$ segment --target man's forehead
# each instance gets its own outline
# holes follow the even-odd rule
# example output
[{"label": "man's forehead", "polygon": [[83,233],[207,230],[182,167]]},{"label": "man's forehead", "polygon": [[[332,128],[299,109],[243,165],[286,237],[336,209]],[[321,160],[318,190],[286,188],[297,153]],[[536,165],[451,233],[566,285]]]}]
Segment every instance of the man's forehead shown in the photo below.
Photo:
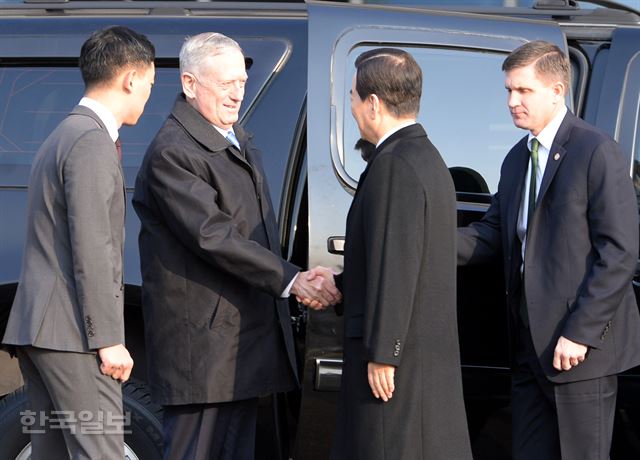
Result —
[{"label": "man's forehead", "polygon": [[208,57],[205,61],[203,66],[203,70],[208,73],[219,75],[223,74],[235,77],[236,78],[246,77],[246,68],[244,56],[237,50],[232,49],[230,52],[219,53]]}]

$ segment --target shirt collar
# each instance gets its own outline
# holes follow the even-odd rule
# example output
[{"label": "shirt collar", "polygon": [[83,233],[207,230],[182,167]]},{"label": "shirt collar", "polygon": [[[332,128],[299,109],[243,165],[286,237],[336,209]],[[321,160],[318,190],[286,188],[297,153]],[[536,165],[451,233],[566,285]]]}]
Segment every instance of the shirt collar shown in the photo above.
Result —
[{"label": "shirt collar", "polygon": [[80,101],[78,105],[86,107],[93,111],[98,116],[105,126],[110,136],[115,143],[119,136],[117,122],[112,112],[102,104],[95,100],[85,96]]},{"label": "shirt collar", "polygon": [[232,128],[228,130],[223,129],[213,124],[210,124],[225,138],[226,138],[229,132],[233,132],[235,136],[235,134],[233,128]]},{"label": "shirt collar", "polygon": [[398,131],[402,129],[411,125],[415,124],[417,122],[414,120],[410,120],[412,121],[405,122],[401,124],[397,125],[393,128],[385,133],[380,139],[376,145],[376,149],[377,148],[386,140],[392,135]]},{"label": "shirt collar", "polygon": [[531,133],[529,133],[528,140],[528,146],[531,151],[531,142],[533,138],[537,138],[540,145],[548,151],[550,151],[554,140],[562,122],[567,112],[567,107],[563,105],[558,111],[558,112],[554,117],[536,137]]}]

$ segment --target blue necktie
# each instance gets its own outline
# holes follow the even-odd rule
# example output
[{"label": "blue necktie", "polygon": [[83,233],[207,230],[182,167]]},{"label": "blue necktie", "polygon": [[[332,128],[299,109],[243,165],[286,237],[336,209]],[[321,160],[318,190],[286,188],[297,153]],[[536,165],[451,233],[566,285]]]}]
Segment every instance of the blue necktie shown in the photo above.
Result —
[{"label": "blue necktie", "polygon": [[226,138],[227,140],[238,148],[238,150],[240,150],[240,146],[238,141],[233,130],[231,130],[227,133]]}]

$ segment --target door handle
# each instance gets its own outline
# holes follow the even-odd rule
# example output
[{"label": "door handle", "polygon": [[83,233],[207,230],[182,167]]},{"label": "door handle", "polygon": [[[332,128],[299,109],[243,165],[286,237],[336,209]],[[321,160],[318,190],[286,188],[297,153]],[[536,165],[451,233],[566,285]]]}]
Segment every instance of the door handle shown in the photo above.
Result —
[{"label": "door handle", "polygon": [[333,254],[342,255],[344,254],[345,240],[344,236],[332,236],[327,239],[327,248],[329,253]]}]

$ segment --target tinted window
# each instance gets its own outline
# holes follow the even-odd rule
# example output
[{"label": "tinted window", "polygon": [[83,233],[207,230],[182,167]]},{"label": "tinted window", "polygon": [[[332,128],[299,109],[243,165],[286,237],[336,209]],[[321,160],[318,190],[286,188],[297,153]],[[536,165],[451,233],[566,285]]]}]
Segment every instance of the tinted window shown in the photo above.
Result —
[{"label": "tinted window", "polygon": [[[424,81],[418,119],[448,165],[454,180],[456,191],[471,193],[493,193],[497,191],[502,161],[511,148],[526,132],[514,126],[507,105],[507,93],[504,87],[504,74],[501,69],[506,54],[456,49],[419,47],[405,47],[404,49],[412,54],[422,69]],[[360,156],[360,152],[353,147],[360,136],[350,111],[349,92],[355,68],[353,64],[359,55],[372,47],[356,47],[349,55],[347,68],[354,70],[347,73],[345,101],[343,149],[345,170],[353,178],[357,180],[365,165]],[[575,99],[581,96],[584,76],[579,62],[574,55],[571,60],[572,92]]]},{"label": "tinted window", "polygon": [[[42,143],[82,97],[84,87],[79,70],[75,67],[42,66],[14,66],[0,67],[0,186],[26,186],[32,161]],[[177,60],[174,67],[156,68],[155,84],[142,116],[135,127],[122,127],[120,132],[123,148],[123,167],[127,186],[132,187],[135,182],[135,176],[147,147],[170,112],[176,96],[181,90]],[[272,53],[264,53],[259,63],[255,64],[248,70],[249,78],[245,91],[245,97],[240,116],[244,116],[274,71],[286,48],[279,44],[270,47]]]},{"label": "tinted window", "polygon": [[[30,165],[41,144],[77,103],[82,97],[84,88],[78,68],[32,67],[6,67],[0,69],[0,163],[0,184],[7,186],[23,186],[27,184]],[[143,115],[135,127],[123,127],[120,132],[123,145],[123,165],[128,186],[132,186],[138,166],[150,141],[170,111],[173,100],[179,89],[178,69],[163,69],[157,69],[154,88]]]},{"label": "tinted window", "polygon": [[[506,103],[507,94],[504,87],[504,75],[500,68],[505,54],[422,47],[406,47],[407,51],[411,53],[422,68],[424,81],[419,118],[431,140],[439,150],[452,172],[457,191],[476,193],[494,193],[497,189],[500,167],[505,155],[517,140],[524,136],[525,132],[514,127]],[[354,72],[348,71],[345,84],[344,129],[343,145],[345,168],[350,176],[357,179],[364,166],[359,153],[353,147],[359,137],[358,128],[350,113],[349,91]],[[357,47],[349,55],[348,69],[355,69],[353,63],[357,56],[371,47]]]}]

